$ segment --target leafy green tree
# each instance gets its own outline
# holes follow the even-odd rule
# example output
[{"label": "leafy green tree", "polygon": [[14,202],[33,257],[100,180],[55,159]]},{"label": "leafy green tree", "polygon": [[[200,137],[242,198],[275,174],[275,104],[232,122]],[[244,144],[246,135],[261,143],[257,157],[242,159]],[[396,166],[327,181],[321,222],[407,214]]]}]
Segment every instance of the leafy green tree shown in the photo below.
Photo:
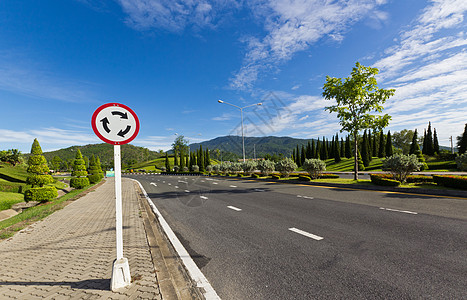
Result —
[{"label": "leafy green tree", "polygon": [[397,148],[401,149],[403,154],[409,154],[411,150],[411,146],[413,141],[414,131],[405,129],[404,129],[399,132],[394,132],[392,136],[392,139],[393,145]]},{"label": "leafy green tree", "polygon": [[459,154],[461,154],[466,153],[467,149],[467,124],[466,122],[464,131],[462,135],[457,137],[457,146]]},{"label": "leafy green tree", "polygon": [[323,97],[327,100],[335,100],[337,104],[326,108],[330,113],[336,112],[342,127],[341,131],[346,131],[350,133],[354,140],[354,179],[358,180],[358,132],[364,129],[381,129],[387,126],[391,117],[387,114],[383,115],[384,116],[372,114],[372,112],[381,113],[383,109],[382,104],[384,104],[388,98],[394,95],[395,89],[382,89],[378,88],[375,76],[379,73],[377,68],[366,67],[357,62],[351,73],[351,76],[344,79],[338,78],[326,77],[326,82],[323,87]]},{"label": "leafy green tree", "polygon": [[56,155],[56,157],[55,155],[51,161],[51,166],[55,172],[59,171],[60,169],[60,167],[62,163],[62,161],[60,157]]},{"label": "leafy green tree", "polygon": [[267,176],[275,170],[275,164],[273,161],[267,160],[263,160],[258,163],[258,168],[264,176]]},{"label": "leafy green tree", "polygon": [[386,145],[385,153],[386,151],[386,156],[388,157],[393,155],[393,149],[392,142],[391,133],[389,130],[386,138],[386,142],[385,147]]}]

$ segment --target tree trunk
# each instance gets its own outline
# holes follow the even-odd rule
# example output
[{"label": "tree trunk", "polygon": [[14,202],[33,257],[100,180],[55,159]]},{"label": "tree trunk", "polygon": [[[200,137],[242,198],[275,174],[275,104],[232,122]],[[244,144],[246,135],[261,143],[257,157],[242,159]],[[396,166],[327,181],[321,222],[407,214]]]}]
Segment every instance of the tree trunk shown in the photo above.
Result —
[{"label": "tree trunk", "polygon": [[358,145],[357,134],[355,133],[353,134],[354,138],[354,180],[358,180]]}]

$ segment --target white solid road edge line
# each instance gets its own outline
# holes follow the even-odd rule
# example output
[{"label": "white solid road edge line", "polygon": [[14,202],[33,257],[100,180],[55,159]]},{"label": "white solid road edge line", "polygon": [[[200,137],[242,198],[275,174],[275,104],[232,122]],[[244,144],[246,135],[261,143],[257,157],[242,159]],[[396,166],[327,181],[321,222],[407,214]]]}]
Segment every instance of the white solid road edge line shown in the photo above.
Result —
[{"label": "white solid road edge line", "polygon": [[323,238],[323,237],[318,236],[302,230],[295,228],[289,228],[289,230],[294,232],[305,236],[316,240],[322,240]]},{"label": "white solid road edge line", "polygon": [[241,211],[242,209],[232,206],[227,206],[228,208],[236,211]]},{"label": "white solid road edge line", "polygon": [[204,289],[204,297],[209,300],[212,299],[220,299],[215,290],[214,290],[209,282],[193,260],[182,244],[176,236],[157,208],[148,196],[146,192],[141,184],[138,180],[132,179],[137,182],[142,190],[145,197],[151,207],[153,211],[156,215],[163,229],[189,273],[191,277],[196,283],[197,287]]},{"label": "white solid road edge line", "polygon": [[398,212],[404,213],[417,215],[418,213],[416,212],[401,210],[386,208],[380,207],[381,210],[385,210],[389,211]]}]

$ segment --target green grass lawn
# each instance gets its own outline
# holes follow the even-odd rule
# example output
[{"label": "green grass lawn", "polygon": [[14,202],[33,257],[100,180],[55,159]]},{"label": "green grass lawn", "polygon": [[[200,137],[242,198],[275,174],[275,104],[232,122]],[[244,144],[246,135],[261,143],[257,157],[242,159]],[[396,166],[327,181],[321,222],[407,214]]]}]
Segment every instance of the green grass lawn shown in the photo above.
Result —
[{"label": "green grass lawn", "polygon": [[18,182],[25,183],[28,174],[26,170],[27,170],[27,167],[23,165],[17,166],[14,167],[6,164],[1,164],[0,167],[0,178],[10,181],[14,182]]},{"label": "green grass lawn", "polygon": [[10,209],[13,204],[19,203],[24,201],[24,195],[19,193],[4,192],[0,192],[0,211],[3,210]]}]

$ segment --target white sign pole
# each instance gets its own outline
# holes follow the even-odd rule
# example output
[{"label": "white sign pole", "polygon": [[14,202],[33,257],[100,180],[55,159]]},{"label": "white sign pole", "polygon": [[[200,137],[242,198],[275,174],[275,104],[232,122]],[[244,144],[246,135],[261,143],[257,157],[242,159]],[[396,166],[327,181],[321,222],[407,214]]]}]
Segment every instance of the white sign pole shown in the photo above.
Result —
[{"label": "white sign pole", "polygon": [[131,279],[129,266],[127,258],[123,258],[123,235],[122,228],[123,230],[122,217],[122,195],[121,172],[121,162],[120,145],[114,145],[114,159],[115,181],[116,210],[116,250],[117,256],[114,262],[113,266],[111,282],[111,290],[115,291],[123,287],[125,287],[131,284]]},{"label": "white sign pole", "polygon": [[121,162],[120,145],[114,145],[114,159],[115,181],[116,207],[116,255],[117,253],[116,259],[118,260],[123,258],[123,243],[122,230],[123,226],[122,221],[122,195],[121,172]]}]

